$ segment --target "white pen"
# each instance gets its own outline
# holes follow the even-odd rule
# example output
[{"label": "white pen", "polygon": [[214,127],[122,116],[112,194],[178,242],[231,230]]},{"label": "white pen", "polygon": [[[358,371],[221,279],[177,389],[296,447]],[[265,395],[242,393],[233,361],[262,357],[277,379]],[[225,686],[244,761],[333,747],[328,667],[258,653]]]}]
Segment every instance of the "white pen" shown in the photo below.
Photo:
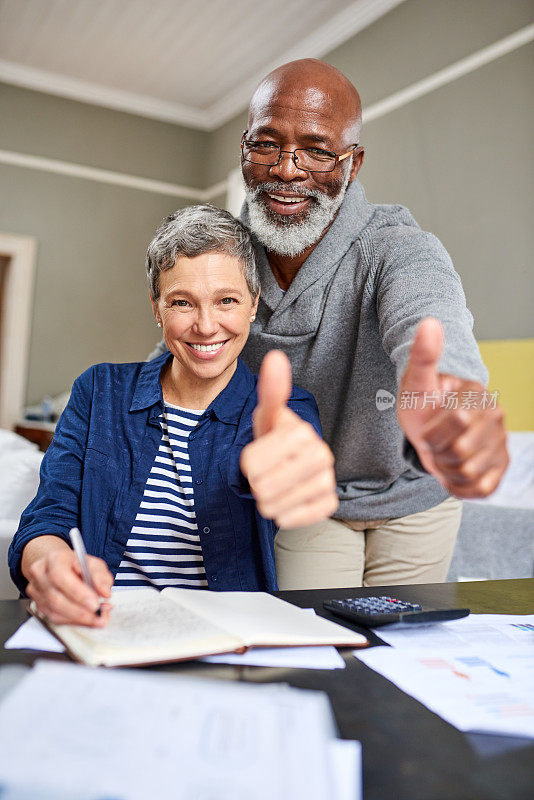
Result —
[{"label": "white pen", "polygon": [[[73,527],[69,532],[71,542],[76,555],[79,561],[84,582],[98,595],[91,577],[87,562],[87,553],[85,548],[80,530],[76,527]],[[101,608],[100,607],[95,612],[97,616],[101,616]]]}]

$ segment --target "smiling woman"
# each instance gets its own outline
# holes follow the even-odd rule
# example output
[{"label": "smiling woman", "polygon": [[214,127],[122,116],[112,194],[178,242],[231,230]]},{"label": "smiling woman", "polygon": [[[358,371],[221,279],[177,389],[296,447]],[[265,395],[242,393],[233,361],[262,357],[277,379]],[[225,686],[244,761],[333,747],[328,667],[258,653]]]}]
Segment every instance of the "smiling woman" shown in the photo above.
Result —
[{"label": "smiling woman", "polygon": [[163,335],[168,348],[174,357],[162,373],[164,399],[193,408],[205,408],[227,384],[235,371],[238,357],[248,337],[250,322],[254,320],[259,296],[259,284],[251,242],[244,228],[229,215],[224,216],[220,209],[199,206],[186,209],[168,218],[158,231],[147,252],[147,269],[152,307],[158,325],[163,327]]},{"label": "smiling woman", "polygon": [[[69,530],[80,527],[90,556],[89,566],[97,593],[107,599],[112,587],[171,586],[225,590],[272,590],[277,588],[274,557],[275,518],[306,505],[314,512],[319,498],[321,517],[330,514],[337,502],[331,454],[317,433],[320,429],[316,404],[310,394],[291,385],[289,366],[282,354],[271,354],[271,383],[263,377],[263,393],[267,398],[255,423],[255,433],[266,440],[253,442],[253,412],[257,404],[256,379],[239,358],[258,306],[259,284],[251,240],[245,227],[226,212],[208,205],[182,209],[165,220],[148,248],[146,265],[152,308],[170,351],[147,363],[94,365],[75,381],[69,402],[44,459],[38,494],[23,514],[9,552],[13,580],[53,622],[102,626],[108,622],[110,610],[81,579],[79,564],[69,545]],[[279,396],[278,407],[273,407],[273,387]],[[262,497],[261,515],[253,498]],[[281,488],[272,491],[278,477]],[[240,460],[248,466],[244,474]]]}]

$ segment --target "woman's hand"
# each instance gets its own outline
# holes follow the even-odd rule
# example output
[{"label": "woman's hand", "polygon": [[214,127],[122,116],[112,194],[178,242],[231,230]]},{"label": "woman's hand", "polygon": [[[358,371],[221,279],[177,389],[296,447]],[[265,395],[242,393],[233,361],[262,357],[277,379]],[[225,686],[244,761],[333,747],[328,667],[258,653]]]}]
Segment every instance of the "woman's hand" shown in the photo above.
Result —
[{"label": "woman's hand", "polygon": [[291,369],[288,358],[280,351],[272,351],[264,357],[258,380],[258,403],[254,416],[254,440],[243,449],[240,461],[241,468],[248,481],[260,512],[266,518],[274,519],[278,527],[295,528],[313,524],[331,516],[338,507],[333,453],[309,423],[304,421],[287,406],[291,391]]},{"label": "woman's hand", "polygon": [[[109,620],[111,605],[107,603],[100,605],[99,595],[105,598],[110,597],[113,578],[104,560],[88,555],[88,566],[97,594],[83,582],[79,563],[74,551],[58,536],[41,536],[33,539],[23,549],[21,569],[28,582],[26,593],[35,603],[38,611],[55,624],[76,624],[97,627],[104,627]],[[95,612],[101,607],[100,616]]]}]

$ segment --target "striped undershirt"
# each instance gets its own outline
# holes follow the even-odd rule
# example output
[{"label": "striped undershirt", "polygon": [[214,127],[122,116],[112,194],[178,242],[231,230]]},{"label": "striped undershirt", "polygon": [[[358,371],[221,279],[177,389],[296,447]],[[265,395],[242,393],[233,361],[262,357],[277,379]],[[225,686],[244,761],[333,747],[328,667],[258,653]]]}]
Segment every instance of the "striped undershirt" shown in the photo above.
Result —
[{"label": "striped undershirt", "polygon": [[149,475],[134,524],[115,579],[115,587],[155,586],[161,589],[167,586],[186,588],[207,588],[207,583],[194,506],[194,494],[188,450],[188,437],[196,426],[203,411],[187,409],[165,403],[165,410],[160,416],[162,439]]}]

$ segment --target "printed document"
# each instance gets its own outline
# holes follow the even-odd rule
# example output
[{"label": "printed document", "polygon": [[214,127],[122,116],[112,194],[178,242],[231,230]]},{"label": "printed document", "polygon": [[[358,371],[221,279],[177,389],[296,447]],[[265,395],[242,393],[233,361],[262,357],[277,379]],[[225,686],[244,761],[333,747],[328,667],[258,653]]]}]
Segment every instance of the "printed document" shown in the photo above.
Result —
[{"label": "printed document", "polygon": [[[219,800],[271,800],[289,797],[310,800],[343,800],[348,796],[356,797],[362,775],[354,776],[357,750],[331,753],[336,731],[326,694],[270,685],[266,686],[187,678],[171,674],[157,674],[121,669],[111,671],[55,662],[39,662],[0,703],[0,784],[50,796],[112,797],[124,800],[144,800],[148,797],[171,797],[175,800],[215,797]],[[346,767],[345,779],[335,791],[334,763]]]},{"label": "printed document", "polygon": [[484,647],[494,649],[508,649],[525,646],[534,650],[534,615],[473,614],[467,617],[457,620],[426,625],[419,624],[404,628],[392,626],[385,626],[375,631],[380,638],[395,648],[443,648]]}]

